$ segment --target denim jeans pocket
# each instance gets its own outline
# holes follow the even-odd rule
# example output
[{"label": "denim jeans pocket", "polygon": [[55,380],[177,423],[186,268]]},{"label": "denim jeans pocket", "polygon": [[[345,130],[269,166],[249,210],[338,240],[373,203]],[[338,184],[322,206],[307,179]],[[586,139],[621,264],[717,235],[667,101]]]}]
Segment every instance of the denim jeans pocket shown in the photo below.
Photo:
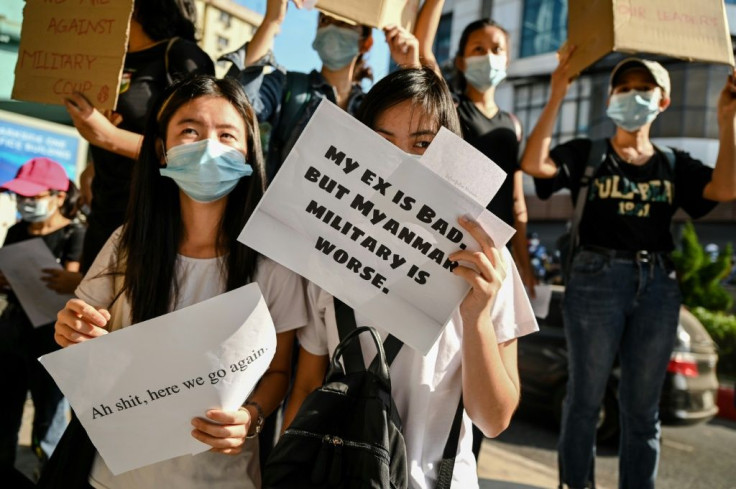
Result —
[{"label": "denim jeans pocket", "polygon": [[575,275],[594,276],[602,273],[610,267],[610,258],[601,254],[585,250],[581,250],[576,253],[573,259],[571,273]]}]

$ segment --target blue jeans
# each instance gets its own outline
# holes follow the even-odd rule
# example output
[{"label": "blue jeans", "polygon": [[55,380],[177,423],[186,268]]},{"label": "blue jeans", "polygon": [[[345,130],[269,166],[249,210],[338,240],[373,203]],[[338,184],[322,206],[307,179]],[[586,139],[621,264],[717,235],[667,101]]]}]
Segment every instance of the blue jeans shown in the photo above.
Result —
[{"label": "blue jeans", "polygon": [[619,396],[621,435],[619,454],[619,488],[624,489],[645,489],[654,487],[658,464],[660,430],[658,404],[666,370],[675,342],[681,296],[672,268],[661,260],[645,263],[619,259],[584,250],[578,252],[574,258],[563,304],[563,312],[569,356],[567,394],[563,408],[562,428],[558,447],[561,481],[571,487],[594,487],[595,434],[600,408],[615,359],[619,357],[621,369]]}]

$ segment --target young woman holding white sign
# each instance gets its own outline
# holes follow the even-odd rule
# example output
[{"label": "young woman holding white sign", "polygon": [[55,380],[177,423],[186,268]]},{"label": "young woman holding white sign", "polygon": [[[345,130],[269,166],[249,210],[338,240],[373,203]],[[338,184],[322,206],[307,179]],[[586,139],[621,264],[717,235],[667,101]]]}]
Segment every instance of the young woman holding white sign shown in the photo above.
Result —
[{"label": "young woman holding white sign", "polygon": [[[482,252],[458,251],[449,258],[462,263],[452,272],[466,279],[472,288],[426,357],[404,344],[391,367],[392,395],[402,420],[408,460],[410,487],[428,489],[435,486],[436,472],[461,394],[464,400],[465,409],[453,476],[453,486],[473,489],[478,487],[475,459],[472,453],[471,419],[487,436],[496,436],[506,428],[519,401],[516,338],[537,330],[536,322],[517,270],[507,249],[497,249],[490,238],[478,224],[461,218],[459,222],[463,229],[477,241]],[[392,73],[375,85],[367,95],[359,115],[360,120],[405,152],[421,156],[442,126],[459,134],[459,124],[451,96],[444,82],[431,69],[407,69]],[[285,417],[285,426],[292,421],[305,397],[322,383],[328,360],[339,341],[332,295],[311,284],[307,288],[310,310],[310,324],[298,332],[301,348],[295,383]],[[362,343],[365,360],[369,363],[375,354],[375,348],[367,341]],[[365,318],[356,317],[357,324],[374,326],[385,339],[386,332]]]},{"label": "young woman holding white sign", "polygon": [[[176,458],[114,476],[97,454],[89,472],[89,483],[96,488],[260,488],[257,439],[249,440],[259,433],[264,418],[280,404],[288,388],[294,330],[307,323],[303,283],[298,276],[235,241],[265,190],[259,136],[254,114],[238,84],[230,79],[218,80],[209,76],[198,76],[173,86],[161,105],[153,107],[133,177],[131,201],[125,225],[110,238],[77,290],[76,295],[58,315],[55,338],[63,347],[89,340],[114,330],[188,306],[254,281],[259,284],[277,329],[277,349],[271,365],[244,406],[234,413],[213,409],[192,420],[192,436],[213,447],[211,452]],[[215,317],[212,323],[201,327],[217,328]]]}]

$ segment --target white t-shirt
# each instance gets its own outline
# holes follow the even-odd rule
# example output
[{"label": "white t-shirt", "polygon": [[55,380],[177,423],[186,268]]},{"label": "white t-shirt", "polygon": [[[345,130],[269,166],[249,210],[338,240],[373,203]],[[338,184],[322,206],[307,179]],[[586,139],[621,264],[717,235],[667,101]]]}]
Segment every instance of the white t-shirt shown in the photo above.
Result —
[{"label": "white t-shirt", "polygon": [[[113,476],[101,457],[97,454],[90,474],[89,483],[97,489],[154,489],[170,487],[180,489],[231,489],[260,488],[260,471],[257,438],[247,440],[243,450],[239,455],[233,456],[210,452],[179,457]],[[257,264],[256,280],[264,296],[278,333],[300,328],[307,324],[307,310],[304,298],[303,280],[291,271],[269,259],[261,257]],[[178,255],[176,265],[176,272],[180,287],[177,303],[172,311],[209,299],[226,291],[224,278],[221,274],[218,258],[206,259],[195,259]],[[76,296],[95,307],[109,307],[114,298],[114,277],[106,273],[115,262],[115,256],[120,230],[117,230],[102,249],[89,271],[75,292]],[[130,326],[130,304],[125,296],[121,296],[122,326]]]},{"label": "white t-shirt", "polygon": [[[462,320],[456,308],[450,321],[425,357],[404,344],[390,368],[392,395],[402,420],[404,438],[406,442],[410,487],[414,489],[431,489],[435,486],[436,466],[441,459],[462,390],[461,356]],[[507,276],[499,291],[492,312],[492,321],[499,344],[538,330],[537,323],[518,272],[508,251],[504,248],[504,257],[509,266]],[[332,296],[310,282],[307,288],[308,303],[310,307],[310,324],[297,332],[301,346],[314,355],[332,355],[339,341]],[[478,488],[476,463],[472,451],[472,421],[464,412],[453,476],[453,486],[465,489]],[[367,366],[375,356],[376,350],[369,335],[361,335],[361,344]],[[386,332],[360,315],[356,319],[358,325],[374,326],[385,340]]]}]

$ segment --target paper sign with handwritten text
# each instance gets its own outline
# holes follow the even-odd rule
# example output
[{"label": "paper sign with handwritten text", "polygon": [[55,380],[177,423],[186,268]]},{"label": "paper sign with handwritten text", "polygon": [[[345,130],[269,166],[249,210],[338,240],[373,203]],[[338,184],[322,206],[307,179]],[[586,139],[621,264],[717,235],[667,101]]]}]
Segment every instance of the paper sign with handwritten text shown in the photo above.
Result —
[{"label": "paper sign with handwritten text", "polygon": [[82,92],[97,109],[115,109],[127,43],[129,22],[133,7],[133,0],[26,0],[12,95],[14,99],[62,105],[64,97],[74,92]]}]

